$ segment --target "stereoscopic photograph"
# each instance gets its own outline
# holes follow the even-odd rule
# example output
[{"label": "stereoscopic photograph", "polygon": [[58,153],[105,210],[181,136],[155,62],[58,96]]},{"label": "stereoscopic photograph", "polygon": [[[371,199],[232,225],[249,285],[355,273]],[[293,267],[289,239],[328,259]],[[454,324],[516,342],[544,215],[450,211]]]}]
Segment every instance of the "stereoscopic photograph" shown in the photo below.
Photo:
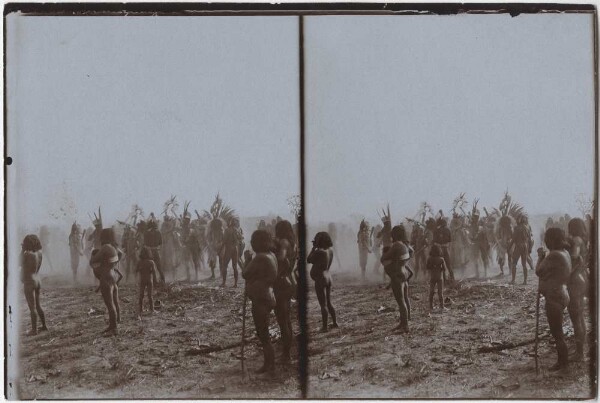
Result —
[{"label": "stereoscopic photograph", "polygon": [[5,8],[5,158],[5,214],[5,397],[10,400],[51,399],[592,399],[597,397],[597,102],[596,9],[590,6],[452,8],[448,5],[415,7],[306,5],[198,5],[169,9],[164,5],[85,8],[11,4]]}]

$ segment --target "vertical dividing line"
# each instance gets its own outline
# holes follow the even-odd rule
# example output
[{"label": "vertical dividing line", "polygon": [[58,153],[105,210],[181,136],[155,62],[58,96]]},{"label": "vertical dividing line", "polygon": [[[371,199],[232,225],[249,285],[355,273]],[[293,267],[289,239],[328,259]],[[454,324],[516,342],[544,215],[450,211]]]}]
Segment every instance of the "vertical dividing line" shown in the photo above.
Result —
[{"label": "vertical dividing line", "polygon": [[597,341],[598,327],[598,314],[597,307],[598,285],[598,249],[597,245],[598,235],[598,215],[599,209],[598,205],[599,191],[598,184],[599,154],[598,123],[598,118],[599,96],[598,91],[599,87],[598,78],[598,20],[597,9],[593,14],[593,35],[594,57],[594,141],[595,148],[594,176],[594,202],[592,214],[592,222],[590,234],[591,261],[590,268],[589,306],[592,326],[589,339],[590,373],[590,382],[592,396],[597,397],[598,389],[597,369],[598,349]]},{"label": "vertical dividing line", "polygon": [[298,219],[299,254],[298,269],[299,274],[298,295],[298,314],[300,331],[298,343],[299,355],[299,374],[301,394],[302,398],[306,398],[308,389],[308,335],[307,312],[307,286],[306,263],[306,220],[305,197],[305,134],[304,65],[304,18],[301,14],[298,21],[299,33],[298,39],[299,43],[299,84],[300,152],[300,213]]}]

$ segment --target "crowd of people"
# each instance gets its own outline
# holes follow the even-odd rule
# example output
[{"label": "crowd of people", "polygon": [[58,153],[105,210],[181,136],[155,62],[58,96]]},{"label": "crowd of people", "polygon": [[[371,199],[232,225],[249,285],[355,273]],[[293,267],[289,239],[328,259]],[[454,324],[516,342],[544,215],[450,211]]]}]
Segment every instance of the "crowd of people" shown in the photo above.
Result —
[{"label": "crowd of people", "polygon": [[[137,206],[127,221],[118,223],[122,230],[121,243],[117,242],[115,226],[104,228],[100,208],[93,220],[94,230],[86,236],[75,222],[68,239],[74,280],[76,280],[80,257],[86,256],[107,309],[109,320],[103,335],[114,336],[121,318],[119,302],[119,281],[137,277],[139,285],[138,318],[142,316],[144,297],[148,299],[148,313],[154,313],[153,295],[155,287],[165,285],[165,273],[183,265],[190,281],[190,268],[195,269],[196,279],[206,256],[212,275],[218,263],[222,280],[221,285],[225,287],[230,263],[234,274],[234,288],[238,283],[238,264],[245,282],[245,294],[252,302],[252,316],[265,358],[259,372],[272,372],[275,367],[275,356],[268,329],[272,310],[281,331],[283,362],[289,362],[294,335],[291,317],[291,301],[296,298],[299,250],[296,225],[279,217],[268,224],[262,220],[251,236],[249,249],[245,248],[244,237],[236,214],[217,197],[210,210],[192,220],[187,202],[181,216],[175,214],[176,202],[174,198],[165,204],[161,227],[153,212],[146,220]],[[486,277],[494,252],[503,277],[505,264],[511,273],[510,283],[515,284],[518,262],[522,265],[524,284],[528,282],[528,267],[533,270],[532,253],[534,238],[526,213],[506,195],[498,208],[482,217],[475,201],[469,214],[464,211],[464,194],[455,201],[452,218],[448,219],[441,210],[434,216],[425,202],[417,219],[407,219],[405,223],[393,226],[389,208],[383,212],[381,225],[371,228],[365,220],[361,221],[357,235],[359,265],[363,278],[366,274],[369,254],[375,255],[374,272],[382,267],[400,311],[399,325],[393,330],[404,334],[410,331],[411,307],[408,282],[427,279],[429,283],[429,307],[432,312],[437,291],[440,312],[444,312],[444,287],[456,285],[454,270],[469,261],[479,278],[481,266]],[[558,362],[552,369],[564,369],[569,361],[562,327],[564,311],[567,307],[577,339],[575,360],[582,360],[586,333],[583,311],[592,260],[589,235],[592,218],[562,218],[556,222],[549,218],[543,236],[543,245],[538,248],[535,272],[539,278],[539,292],[545,297],[548,322],[558,350]],[[323,332],[339,326],[332,300],[332,278],[330,271],[335,255],[335,226],[330,225],[327,231],[317,231],[306,259],[321,311]],[[31,314],[31,334],[47,330],[45,315],[40,303],[40,269],[42,261],[42,243],[36,234],[28,234],[23,241],[21,257],[24,292]],[[37,329],[38,316],[42,326]],[[124,266],[125,276],[120,270]]]}]

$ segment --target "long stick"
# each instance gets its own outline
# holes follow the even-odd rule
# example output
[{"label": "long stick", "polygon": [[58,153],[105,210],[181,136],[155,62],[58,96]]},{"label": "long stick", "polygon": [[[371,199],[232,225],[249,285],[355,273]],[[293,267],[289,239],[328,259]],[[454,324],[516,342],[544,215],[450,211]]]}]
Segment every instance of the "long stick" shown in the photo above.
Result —
[{"label": "long stick", "polygon": [[539,289],[537,293],[536,306],[536,320],[535,341],[534,350],[536,375],[539,375],[538,351],[539,337],[539,323],[540,301],[540,294]]},{"label": "long stick", "polygon": [[245,364],[244,350],[245,346],[245,339],[246,319],[246,315],[247,295],[246,291],[245,289],[244,294],[242,314],[243,318],[242,319],[242,329],[241,352],[241,362],[243,377],[246,377],[247,374]]}]

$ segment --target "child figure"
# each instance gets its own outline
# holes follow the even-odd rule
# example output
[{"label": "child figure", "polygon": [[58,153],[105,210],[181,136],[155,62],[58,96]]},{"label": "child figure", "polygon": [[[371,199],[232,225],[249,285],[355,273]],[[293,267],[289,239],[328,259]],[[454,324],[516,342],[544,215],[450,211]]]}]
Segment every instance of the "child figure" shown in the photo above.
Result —
[{"label": "child figure", "polygon": [[45,316],[40,303],[40,298],[41,284],[38,273],[40,269],[42,261],[41,243],[36,234],[30,234],[25,237],[22,243],[21,263],[22,269],[22,280],[24,287],[24,292],[31,316],[31,329],[26,335],[34,335],[38,334],[37,321],[39,315],[42,327],[38,330],[43,331],[48,331],[45,320]]},{"label": "child figure", "polygon": [[440,245],[434,244],[431,248],[428,260],[427,261],[427,269],[430,274],[429,306],[431,312],[433,309],[433,300],[436,287],[437,287],[440,308],[441,312],[445,309],[444,305],[443,288],[443,278],[447,268]]},{"label": "child figure", "polygon": [[335,310],[331,302],[331,295],[332,279],[329,270],[333,261],[333,243],[330,235],[326,232],[320,232],[315,235],[312,249],[307,258],[307,262],[313,265],[309,273],[315,284],[315,289],[321,310],[322,320],[322,327],[321,332],[328,332],[328,316],[332,317],[332,328],[338,328]]},{"label": "child figure", "polygon": [[139,273],[140,283],[138,305],[138,318],[140,321],[143,309],[144,292],[147,292],[149,303],[149,310],[151,314],[155,313],[154,309],[153,292],[153,287],[156,282],[156,267],[155,263],[152,259],[152,253],[148,247],[144,246],[141,249],[138,262],[136,268],[136,273]]}]

